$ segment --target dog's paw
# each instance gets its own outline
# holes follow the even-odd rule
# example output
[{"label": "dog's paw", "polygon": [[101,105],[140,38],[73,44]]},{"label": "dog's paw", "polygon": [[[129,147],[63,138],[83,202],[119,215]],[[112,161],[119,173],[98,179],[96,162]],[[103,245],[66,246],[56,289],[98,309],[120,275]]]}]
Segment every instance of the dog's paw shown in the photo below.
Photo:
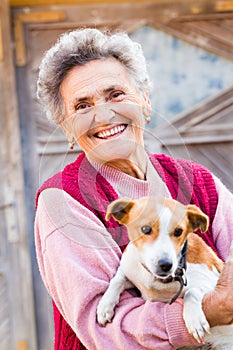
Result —
[{"label": "dog's paw", "polygon": [[196,310],[184,310],[184,320],[187,328],[190,334],[200,343],[204,343],[204,339],[205,333],[209,333],[210,331],[210,327],[208,322],[202,310],[197,308]]},{"label": "dog's paw", "polygon": [[105,326],[109,321],[109,323],[111,322],[114,315],[114,311],[116,304],[114,303],[110,303],[103,297],[100,301],[97,308],[97,321],[100,326]]}]

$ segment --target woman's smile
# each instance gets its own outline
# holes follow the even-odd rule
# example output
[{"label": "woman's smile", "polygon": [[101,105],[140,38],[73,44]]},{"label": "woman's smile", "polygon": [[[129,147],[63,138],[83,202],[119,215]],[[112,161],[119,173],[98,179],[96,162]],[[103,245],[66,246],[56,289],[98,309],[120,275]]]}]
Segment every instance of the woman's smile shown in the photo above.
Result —
[{"label": "woman's smile", "polygon": [[94,134],[95,137],[102,139],[108,139],[118,135],[124,132],[124,131],[127,127],[127,124],[121,124],[105,129],[104,129]]}]

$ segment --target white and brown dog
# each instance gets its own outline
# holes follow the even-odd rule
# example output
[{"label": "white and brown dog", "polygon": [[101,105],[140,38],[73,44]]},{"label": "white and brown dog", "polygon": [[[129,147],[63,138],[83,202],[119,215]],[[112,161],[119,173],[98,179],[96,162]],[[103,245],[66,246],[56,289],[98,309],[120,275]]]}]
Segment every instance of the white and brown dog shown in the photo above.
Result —
[{"label": "white and brown dog", "polygon": [[160,199],[152,197],[144,197],[137,200],[132,200],[125,198],[116,200],[109,205],[106,217],[108,219],[112,216],[120,223],[126,225],[130,242],[123,253],[120,265],[108,288],[98,304],[97,313],[97,321],[102,326],[111,321],[114,315],[114,310],[118,303],[122,292],[126,289],[136,286],[145,300],[168,302],[173,303],[179,295],[184,297],[184,308],[183,315],[188,331],[200,342],[205,341],[212,344],[213,349],[229,350],[233,348],[233,325],[210,328],[202,309],[202,299],[205,294],[214,288],[220,273],[223,267],[223,263],[217,256],[194,231],[199,228],[204,233],[208,228],[208,217],[195,205],[184,205],[172,199]]}]

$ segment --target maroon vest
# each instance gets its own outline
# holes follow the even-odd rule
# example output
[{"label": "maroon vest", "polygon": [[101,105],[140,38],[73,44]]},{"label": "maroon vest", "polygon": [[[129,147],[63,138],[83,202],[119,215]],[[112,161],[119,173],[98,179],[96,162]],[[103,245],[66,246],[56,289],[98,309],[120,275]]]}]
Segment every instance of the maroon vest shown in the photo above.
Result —
[{"label": "maroon vest", "polygon": [[[114,239],[123,250],[128,241],[128,237],[125,227],[117,223],[113,218],[108,221],[105,220],[106,209],[109,203],[118,198],[118,196],[112,187],[90,164],[84,154],[81,154],[74,162],[66,166],[64,170],[46,181],[38,191],[36,199],[36,205],[41,191],[47,188],[59,188],[64,190],[83,205],[93,212],[104,224]],[[203,167],[195,163],[181,159],[174,159],[165,155],[149,155],[151,162],[167,186],[171,194],[172,198],[176,199],[185,204],[191,203],[196,205],[210,217],[210,225],[209,229],[205,234],[200,235],[206,243],[216,251],[212,236],[212,224],[215,214],[217,206],[218,198],[214,181],[209,171]],[[84,350],[86,349],[60,313],[53,301],[54,315],[55,339],[54,350]]]}]

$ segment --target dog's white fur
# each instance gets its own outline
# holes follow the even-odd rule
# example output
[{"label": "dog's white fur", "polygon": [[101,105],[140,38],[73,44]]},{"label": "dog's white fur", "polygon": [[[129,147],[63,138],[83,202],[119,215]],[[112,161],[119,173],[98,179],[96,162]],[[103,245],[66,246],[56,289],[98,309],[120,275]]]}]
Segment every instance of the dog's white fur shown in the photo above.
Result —
[{"label": "dog's white fur", "polygon": [[[187,236],[195,241],[189,246],[186,276],[189,284],[183,289],[184,305],[183,315],[188,331],[200,342],[205,341],[212,344],[212,348],[218,350],[228,350],[233,349],[233,325],[227,326],[221,326],[210,328],[202,309],[202,298],[209,291],[214,289],[218,279],[221,262],[207,245],[195,234],[191,233],[194,229],[201,228],[205,231],[208,226],[208,217],[195,206],[185,206],[173,200],[162,200],[155,198],[145,197],[136,201],[125,199],[115,200],[108,208],[107,219],[112,215],[117,221],[127,226],[130,242],[123,254],[119,267],[108,288],[98,304],[97,313],[98,324],[104,326],[107,322],[111,322],[114,315],[114,309],[118,305],[121,293],[126,289],[136,286],[145,300],[168,302],[179,291],[180,283],[176,281],[164,284],[160,280],[170,275],[174,276],[180,259],[180,253]],[[159,270],[159,262],[163,259],[171,262],[171,268],[164,277]],[[195,246],[200,245],[199,249],[205,249],[204,260],[196,254],[193,262],[191,254]],[[147,225],[153,228],[152,234],[144,235],[139,229]],[[184,237],[173,237],[175,227],[182,228]]]}]

